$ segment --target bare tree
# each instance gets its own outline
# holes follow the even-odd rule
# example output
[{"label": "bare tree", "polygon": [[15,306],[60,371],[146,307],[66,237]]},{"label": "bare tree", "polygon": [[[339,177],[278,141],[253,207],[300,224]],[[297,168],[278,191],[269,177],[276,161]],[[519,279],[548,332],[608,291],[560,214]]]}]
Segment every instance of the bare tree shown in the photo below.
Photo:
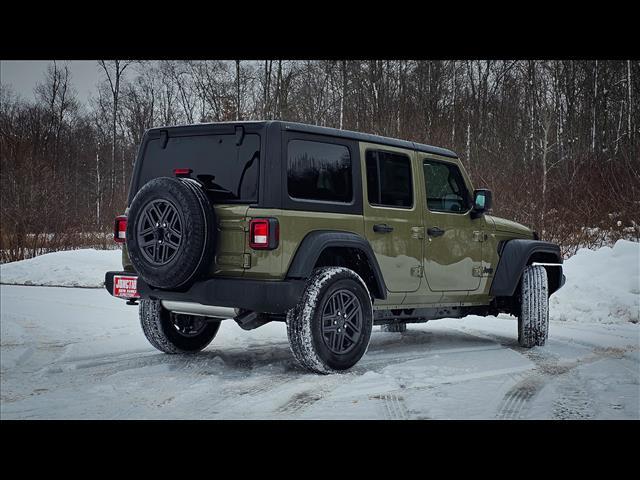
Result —
[{"label": "bare tree", "polygon": [[[240,119],[281,119],[381,134],[450,148],[458,152],[475,185],[494,189],[496,214],[530,225],[571,253],[581,246],[593,246],[619,238],[640,238],[637,216],[640,194],[640,107],[639,61],[595,61],[583,60],[455,60],[358,60],[300,61],[269,59],[250,61],[158,61],[132,62],[120,60],[98,62],[104,75],[96,93],[83,110],[77,101],[67,66],[54,61],[30,99],[21,99],[0,84],[0,249],[3,261],[76,246],[92,231],[104,236],[114,215],[121,214],[135,155],[147,129],[162,125]],[[59,212],[68,212],[63,222]]]},{"label": "bare tree", "polygon": [[241,99],[240,76],[240,60],[236,60],[236,120],[241,120],[242,117],[241,112]]},{"label": "bare tree", "polygon": [[[123,75],[125,70],[132,62],[130,61],[115,60],[111,61],[99,60],[98,63],[102,68],[108,81],[112,96],[112,117],[111,121],[112,129],[112,153],[111,157],[112,167],[111,181],[110,204],[113,204],[115,190],[116,166],[116,146],[119,106],[120,88]],[[124,160],[123,158],[122,167],[124,172]]]}]

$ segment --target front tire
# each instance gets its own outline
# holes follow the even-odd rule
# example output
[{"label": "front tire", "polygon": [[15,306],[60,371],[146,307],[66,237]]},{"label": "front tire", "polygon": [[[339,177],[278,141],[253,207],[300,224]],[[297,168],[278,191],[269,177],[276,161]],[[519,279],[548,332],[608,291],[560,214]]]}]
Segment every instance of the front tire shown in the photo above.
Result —
[{"label": "front tire", "polygon": [[542,266],[527,266],[523,273],[520,290],[520,313],[518,317],[518,341],[520,346],[527,348],[544,345],[548,337],[549,319],[549,308],[548,281],[546,273],[546,269]]},{"label": "front tire", "polygon": [[355,365],[366,352],[370,340],[373,323],[373,312],[371,299],[367,286],[359,275],[350,269],[339,267],[317,268],[307,282],[306,288],[298,305],[287,313],[287,332],[292,352],[298,363],[305,369],[322,374],[334,373],[346,370]]},{"label": "front tire", "polygon": [[143,332],[152,346],[165,353],[172,354],[194,353],[202,350],[211,342],[217,333],[220,326],[220,321],[210,321],[205,317],[172,313],[162,307],[161,302],[157,300],[140,300],[139,315]]}]

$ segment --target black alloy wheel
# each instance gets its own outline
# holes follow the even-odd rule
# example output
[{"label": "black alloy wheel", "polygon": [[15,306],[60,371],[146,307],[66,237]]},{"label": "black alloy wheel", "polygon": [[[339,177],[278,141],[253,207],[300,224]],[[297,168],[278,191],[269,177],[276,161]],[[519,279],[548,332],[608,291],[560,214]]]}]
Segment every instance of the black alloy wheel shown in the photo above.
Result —
[{"label": "black alloy wheel", "polygon": [[193,315],[177,314],[171,313],[171,320],[177,332],[184,337],[195,337],[202,333],[207,325],[207,321],[205,317]]},{"label": "black alloy wheel", "polygon": [[137,239],[140,250],[145,259],[153,265],[160,266],[169,263],[176,255],[180,247],[183,235],[181,215],[174,204],[164,199],[159,199],[148,203],[142,210],[137,228]]},{"label": "black alloy wheel", "polygon": [[354,293],[345,289],[336,290],[327,300],[322,315],[322,334],[325,344],[330,351],[336,354],[344,354],[352,350],[357,344],[362,332],[363,318],[362,308],[358,299]]}]

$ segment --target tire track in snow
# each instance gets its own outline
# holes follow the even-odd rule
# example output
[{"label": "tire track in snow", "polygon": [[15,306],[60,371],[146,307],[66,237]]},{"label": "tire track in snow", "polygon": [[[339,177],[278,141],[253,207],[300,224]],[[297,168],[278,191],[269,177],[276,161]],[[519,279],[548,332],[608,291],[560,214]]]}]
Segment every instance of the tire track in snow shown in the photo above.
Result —
[{"label": "tire track in snow", "polygon": [[387,420],[406,420],[409,418],[403,397],[391,392],[369,396],[369,399],[378,400],[382,400],[385,408],[385,416]]},{"label": "tire track in snow", "polygon": [[[155,398],[136,398],[135,393],[141,390],[134,387],[134,392],[130,391],[129,387],[125,385],[121,388],[126,396],[133,397],[126,408],[120,410],[112,415],[110,419],[127,418],[133,417],[136,410],[156,411],[169,406],[184,395],[188,395],[191,389],[203,381],[203,377],[212,376],[209,369],[212,364],[220,363],[215,361],[216,357],[212,360],[207,361],[190,354],[169,356],[169,362],[166,361],[166,355],[159,354],[160,359],[164,358],[165,362],[155,362],[150,364],[118,370],[109,376],[118,374],[125,371],[133,371],[155,366],[166,367],[170,375],[161,375],[158,382],[154,384],[154,389],[166,392],[165,397],[161,399]],[[170,388],[157,388],[168,384]]]},{"label": "tire track in snow", "polygon": [[308,376],[302,377],[293,377],[289,383],[293,383],[296,381],[302,381],[303,390],[293,394],[289,398],[286,402],[275,410],[275,413],[281,415],[298,414],[312,406],[318,402],[322,401],[333,392],[334,389],[344,384],[350,376],[347,372],[342,374],[337,374],[320,377],[317,381],[318,385],[308,389]]},{"label": "tire track in snow", "polygon": [[595,416],[594,403],[592,397],[584,386],[585,385],[576,372],[574,372],[558,386],[558,391],[562,395],[553,402],[552,411],[552,418],[561,420],[578,419],[590,419]]},{"label": "tire track in snow", "polygon": [[98,371],[96,375],[104,374],[106,375],[114,373],[121,370],[111,368],[121,364],[123,367],[121,371],[148,366],[158,362],[151,359],[160,357],[157,352],[145,350],[138,352],[128,352],[120,354],[115,354],[91,357],[82,357],[56,361],[46,366],[39,369],[36,373],[43,375],[55,375],[75,370],[89,370],[102,367],[107,367],[106,371]]},{"label": "tire track in snow", "polygon": [[454,348],[434,350],[425,349],[421,352],[412,351],[405,354],[398,354],[394,352],[367,353],[356,366],[352,371],[367,371],[381,367],[387,367],[387,366],[430,357],[437,355],[443,355],[503,350],[502,346],[494,344],[483,346]]},{"label": "tire track in snow", "polygon": [[545,382],[543,377],[539,375],[531,375],[522,380],[509,390],[502,400],[495,416],[498,419],[518,419],[522,418],[528,408],[530,402],[544,386]]},{"label": "tire track in snow", "polygon": [[581,364],[595,361],[603,357],[594,355],[562,364],[558,356],[540,347],[532,349],[519,348],[516,350],[533,362],[536,366],[532,373],[512,387],[503,398],[496,414],[497,419],[517,419],[526,418],[526,414],[538,393],[547,385],[572,373],[573,370]]},{"label": "tire track in snow", "polygon": [[14,369],[15,367],[19,367],[21,366],[31,358],[36,351],[36,348],[33,346],[27,346],[24,350],[20,355],[15,361]]},{"label": "tire track in snow", "polygon": [[311,390],[304,391],[294,394],[287,402],[276,410],[276,413],[281,414],[288,415],[293,413],[297,413],[309,407],[323,398],[322,392]]},{"label": "tire track in snow", "polygon": [[263,379],[258,378],[258,384],[253,386],[247,387],[243,385],[231,388],[227,391],[230,393],[233,392],[241,396],[253,397],[267,393],[281,386],[294,380],[296,378],[286,375],[279,375],[274,376],[270,376],[267,382]]},{"label": "tire track in snow", "polygon": [[[638,350],[638,345],[630,343],[623,347],[603,347],[599,344],[576,339],[555,333],[550,335],[547,341],[547,346],[554,343],[559,343],[564,345],[580,347],[596,352],[601,351],[610,351],[613,356],[617,352],[626,352]],[[482,339],[496,342],[503,347],[512,349],[521,353],[527,349],[518,345],[516,336],[508,336],[507,334],[489,333],[465,326],[464,328],[458,327],[450,327],[453,329]],[[607,336],[613,338],[626,338],[614,333],[608,333],[597,331],[597,335]],[[565,328],[564,324],[560,327]]]},{"label": "tire track in snow", "polygon": [[517,419],[524,418],[531,403],[539,392],[546,386],[552,382],[556,382],[561,396],[553,401],[552,419],[589,419],[594,417],[594,401],[575,369],[580,366],[596,362],[603,359],[612,357],[622,359],[626,351],[638,349],[632,345],[630,349],[596,347],[587,355],[571,362],[561,363],[558,356],[540,348],[530,349],[519,349],[521,353],[536,365],[535,370],[509,390],[501,402],[495,418],[504,419]]}]

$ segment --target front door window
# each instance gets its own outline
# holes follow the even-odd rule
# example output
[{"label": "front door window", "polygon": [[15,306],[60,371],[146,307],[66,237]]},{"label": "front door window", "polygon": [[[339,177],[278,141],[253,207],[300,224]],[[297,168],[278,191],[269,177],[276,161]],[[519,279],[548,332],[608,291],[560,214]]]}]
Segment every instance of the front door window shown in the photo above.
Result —
[{"label": "front door window", "polygon": [[464,293],[477,290],[480,285],[480,277],[474,274],[474,268],[480,266],[482,261],[482,246],[474,232],[484,229],[484,219],[472,219],[470,215],[471,207],[471,199],[470,194],[458,165],[453,162],[437,161],[425,157],[422,162],[424,176],[426,199],[426,210],[424,220],[426,240],[424,254],[425,274],[429,290],[440,292],[459,292]]}]

